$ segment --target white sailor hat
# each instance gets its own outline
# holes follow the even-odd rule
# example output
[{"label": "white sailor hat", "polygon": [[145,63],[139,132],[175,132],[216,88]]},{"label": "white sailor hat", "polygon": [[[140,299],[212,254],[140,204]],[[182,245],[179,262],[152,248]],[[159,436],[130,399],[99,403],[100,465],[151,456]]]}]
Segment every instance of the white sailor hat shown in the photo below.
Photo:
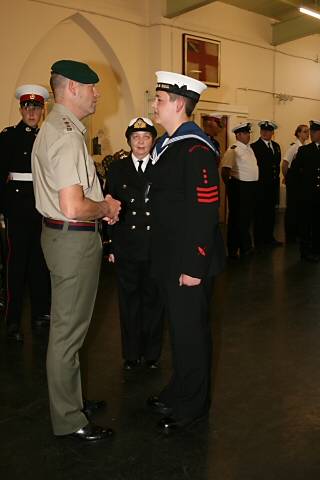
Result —
[{"label": "white sailor hat", "polygon": [[319,130],[320,130],[320,120],[310,120],[309,122],[310,126],[310,130],[314,131]]},{"label": "white sailor hat", "polygon": [[157,132],[154,126],[152,121],[148,118],[144,117],[135,117],[130,121],[125,133],[126,138],[129,139],[130,135],[135,132],[139,131],[143,131],[151,133],[154,138],[157,136]]},{"label": "white sailor hat", "polygon": [[259,122],[258,121],[258,126],[262,129],[272,131],[278,128],[278,126],[276,122],[268,120],[263,120]]},{"label": "white sailor hat", "polygon": [[236,133],[245,132],[250,133],[251,131],[251,123],[249,122],[244,122],[235,126],[232,130],[232,132],[236,134]]},{"label": "white sailor hat", "polygon": [[180,74],[172,72],[162,71],[156,71],[157,81],[157,85],[156,90],[166,91],[168,93],[172,93],[192,99],[198,102],[199,98],[202,93],[207,87],[204,83],[196,79]]},{"label": "white sailor hat", "polygon": [[49,94],[46,88],[39,85],[26,84],[28,85],[23,85],[17,88],[15,93],[15,97],[19,100],[21,105],[31,104],[37,106],[43,106],[45,101],[49,98]]}]

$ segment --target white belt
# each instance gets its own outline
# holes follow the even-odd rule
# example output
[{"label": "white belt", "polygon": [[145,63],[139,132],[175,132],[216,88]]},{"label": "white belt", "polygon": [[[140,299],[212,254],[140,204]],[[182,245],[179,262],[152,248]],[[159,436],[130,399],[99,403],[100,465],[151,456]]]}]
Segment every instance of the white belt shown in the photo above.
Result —
[{"label": "white belt", "polygon": [[14,172],[10,172],[9,175],[9,180],[22,181],[31,181],[33,180],[32,175],[32,173],[24,173]]}]

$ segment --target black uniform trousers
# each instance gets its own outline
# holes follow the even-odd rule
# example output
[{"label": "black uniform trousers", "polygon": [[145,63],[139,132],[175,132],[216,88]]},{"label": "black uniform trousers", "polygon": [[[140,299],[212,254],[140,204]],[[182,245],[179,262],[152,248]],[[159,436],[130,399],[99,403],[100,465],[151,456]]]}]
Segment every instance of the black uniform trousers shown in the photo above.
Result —
[{"label": "black uniform trousers", "polygon": [[302,255],[311,253],[320,254],[320,222],[319,218],[320,206],[320,194],[315,194],[311,199],[299,201],[298,218],[299,218],[298,225],[298,229],[300,241],[300,251]]},{"label": "black uniform trousers", "polygon": [[162,391],[159,396],[160,400],[173,409],[172,416],[178,420],[197,418],[205,414],[210,406],[211,361],[212,353],[211,331],[209,321],[209,299],[211,295],[213,282],[211,278],[202,280],[200,285],[192,287],[179,286],[178,277],[159,280],[160,287],[166,307],[168,316],[172,349],[173,375],[169,383]]},{"label": "black uniform trousers", "polygon": [[31,310],[31,314],[33,318],[50,312],[50,278],[41,247],[40,240],[42,225],[42,216],[35,211],[31,215],[27,216],[22,214],[12,213],[5,217],[7,242],[7,310],[6,314],[7,328],[12,329],[19,328],[22,310],[25,284],[28,283],[30,290]]},{"label": "black uniform trousers", "polygon": [[256,181],[241,181],[232,177],[228,182],[226,188],[227,188],[228,204],[229,211],[228,218],[227,243],[229,255],[235,255],[240,248],[240,253],[244,254],[252,249],[252,243],[250,231],[250,227],[253,220],[254,205],[256,193]]},{"label": "black uniform trousers", "polygon": [[271,243],[274,239],[275,213],[276,206],[279,198],[279,182],[278,180],[272,183],[267,183],[257,182],[257,191],[254,214],[254,241],[256,247],[265,244]]},{"label": "black uniform trousers", "polygon": [[291,177],[290,170],[289,168],[286,177],[286,205],[284,225],[285,227],[285,232],[286,242],[295,241],[298,234],[297,219],[297,212],[298,206],[296,190],[295,186]]},{"label": "black uniform trousers", "polygon": [[121,330],[122,336],[122,355],[125,360],[134,361],[141,359],[142,357],[147,361],[157,361],[161,353],[163,329],[163,307],[157,286],[154,279],[150,277],[150,260],[134,260],[116,257],[115,267],[117,275]]}]

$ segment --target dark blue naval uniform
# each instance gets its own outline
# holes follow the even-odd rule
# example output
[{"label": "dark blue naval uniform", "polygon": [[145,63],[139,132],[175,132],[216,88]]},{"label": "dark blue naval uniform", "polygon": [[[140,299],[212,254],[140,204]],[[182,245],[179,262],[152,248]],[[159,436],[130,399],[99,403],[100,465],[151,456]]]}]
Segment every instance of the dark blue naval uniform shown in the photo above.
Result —
[{"label": "dark blue naval uniform", "polygon": [[[215,149],[205,139],[203,132],[191,121],[180,126],[173,136],[159,141],[161,147],[157,150],[157,144],[152,156],[154,165],[148,173],[151,183],[150,196],[153,208],[152,225],[152,273],[158,281],[164,300],[169,322],[172,347],[173,374],[170,382],[160,393],[159,400],[172,409],[172,416],[177,420],[192,419],[206,413],[210,405],[211,351],[211,336],[208,316],[212,279],[223,268],[225,255],[222,239],[219,229],[219,176],[216,161]],[[179,278],[182,273],[201,279],[201,284],[192,287],[179,286]]]},{"label": "dark blue naval uniform", "polygon": [[0,134],[0,182],[1,210],[4,214],[6,227],[7,249],[7,305],[6,318],[8,331],[14,331],[19,329],[23,302],[24,285],[27,278],[30,287],[31,307],[32,318],[36,321],[39,316],[48,314],[50,310],[50,280],[40,244],[40,237],[42,225],[42,218],[35,208],[35,201],[32,180],[24,181],[10,180],[10,173],[31,173],[31,155],[33,144],[39,129],[28,126],[21,120],[18,125],[5,128]]},{"label": "dark blue naval uniform", "polygon": [[[163,319],[163,307],[156,283],[150,276],[150,244],[152,211],[148,194],[150,187],[146,176],[148,172],[138,173],[130,155],[125,158],[112,162],[109,167],[107,177],[107,191],[116,199],[120,200],[122,204],[119,221],[114,225],[108,227],[108,233],[111,241],[110,250],[115,256],[115,264],[118,282],[118,287],[123,359],[130,361],[139,361],[142,357],[148,362],[157,361],[160,356],[162,341]],[[150,167],[149,160],[146,170]]]}]

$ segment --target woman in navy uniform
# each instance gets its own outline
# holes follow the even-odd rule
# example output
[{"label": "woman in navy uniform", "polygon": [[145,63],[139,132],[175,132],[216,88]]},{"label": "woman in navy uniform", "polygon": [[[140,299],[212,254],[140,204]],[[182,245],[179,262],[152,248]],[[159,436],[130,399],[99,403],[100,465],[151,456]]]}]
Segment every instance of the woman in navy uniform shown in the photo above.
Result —
[{"label": "woman in navy uniform", "polygon": [[25,279],[27,279],[30,288],[31,312],[33,326],[40,326],[48,323],[50,307],[50,280],[40,244],[40,237],[42,225],[42,218],[35,208],[35,204],[31,168],[31,155],[33,144],[39,130],[38,124],[43,113],[44,101],[49,97],[46,89],[37,85],[23,85],[16,90],[16,98],[20,100],[20,111],[22,119],[17,125],[6,128],[0,133],[0,177],[1,209],[4,214],[6,227],[7,249],[7,299],[6,314],[7,334],[8,338],[19,342],[24,341],[20,329]]},{"label": "woman in navy uniform", "polygon": [[152,272],[160,286],[169,320],[172,348],[173,372],[171,380],[158,396],[148,398],[149,408],[165,416],[159,421],[159,428],[165,433],[184,427],[207,413],[210,405],[211,355],[211,339],[209,323],[209,304],[213,276],[221,270],[225,258],[223,242],[219,229],[219,177],[216,159],[218,153],[208,136],[189,118],[206,85],[195,79],[171,72],[157,72],[158,80],[154,104],[155,120],[165,128],[167,133],[158,140],[152,153],[153,166],[149,174],[151,183],[150,196],[153,208],[152,237]]},{"label": "woman in navy uniform", "polygon": [[109,167],[107,177],[107,191],[115,198],[121,201],[122,207],[119,223],[108,227],[110,246],[109,262],[115,262],[118,284],[118,288],[122,342],[122,353],[124,360],[124,370],[131,370],[138,367],[143,359],[150,369],[157,369],[162,345],[163,315],[163,309],[158,290],[154,280],[150,276],[150,241],[152,212],[148,194],[150,187],[147,177],[147,172],[150,167],[150,157],[149,153],[153,145],[157,132],[150,119],[140,117],[131,120],[125,134],[131,150],[130,154],[125,158],[112,162]]}]

